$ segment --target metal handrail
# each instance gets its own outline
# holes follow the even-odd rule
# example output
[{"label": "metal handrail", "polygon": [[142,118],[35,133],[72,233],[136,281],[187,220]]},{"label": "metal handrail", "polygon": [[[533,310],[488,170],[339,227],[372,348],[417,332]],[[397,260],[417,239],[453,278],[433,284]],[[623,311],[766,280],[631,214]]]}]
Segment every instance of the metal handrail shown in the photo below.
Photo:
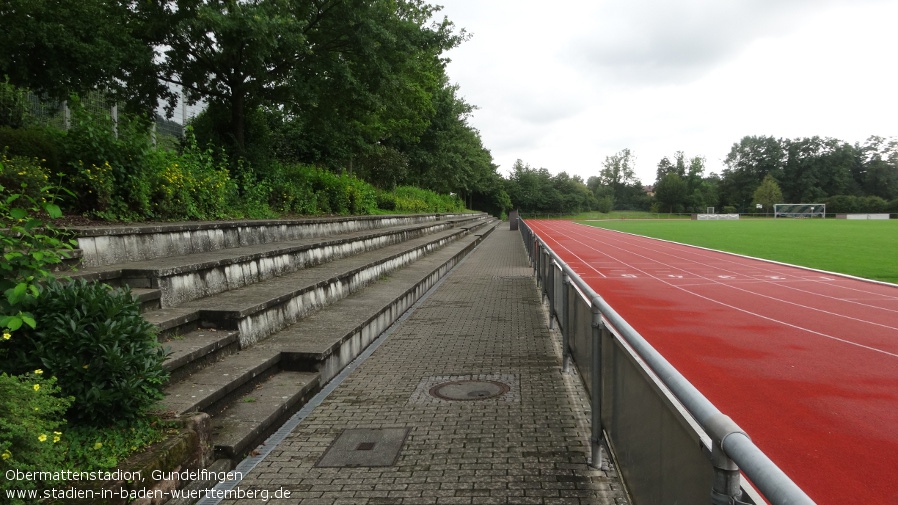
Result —
[{"label": "metal handrail", "polygon": [[[594,312],[599,315],[615,329],[617,334],[634,350],[712,440],[712,463],[716,468],[732,472],[741,470],[772,505],[815,504],[813,500],[800,488],[765,454],[753,443],[745,432],[734,421],[724,414],[702,394],[591,287],[520,219],[521,230],[527,232],[533,242],[528,247],[537,246],[545,250],[571,282],[588,298]],[[598,442],[597,437],[593,435],[593,442]],[[535,251],[527,249],[532,256]],[[594,422],[593,431],[598,428]]]}]

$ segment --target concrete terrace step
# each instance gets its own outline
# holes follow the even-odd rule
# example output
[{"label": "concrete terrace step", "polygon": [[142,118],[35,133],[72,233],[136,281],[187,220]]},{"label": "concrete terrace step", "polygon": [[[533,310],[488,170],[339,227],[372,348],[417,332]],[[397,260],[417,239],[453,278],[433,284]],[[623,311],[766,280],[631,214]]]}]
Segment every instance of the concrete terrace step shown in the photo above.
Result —
[{"label": "concrete terrace step", "polygon": [[175,331],[187,332],[197,327],[215,327],[219,329],[240,330],[240,346],[244,348],[294,322],[304,315],[345,296],[381,276],[470,233],[462,228],[444,231],[304,269],[278,277],[182,304],[174,309],[163,309],[169,318],[155,317],[154,313],[146,314],[148,320],[164,328],[163,335]]},{"label": "concrete terrace step", "polygon": [[213,414],[216,450],[223,457],[239,459],[252,447],[273,431],[348,363],[358,356],[371,341],[392,323],[428,289],[482,240],[482,236],[495,229],[495,222],[490,224],[368,286],[363,291],[326,307],[317,313],[249,348],[229,356],[166,388],[165,408],[181,413],[200,410]]},{"label": "concrete terrace step", "polygon": [[145,313],[151,311],[161,309],[161,301],[162,293],[160,289],[140,288],[131,288],[132,296],[140,303],[141,311]]},{"label": "concrete terrace step", "polygon": [[83,267],[94,267],[122,263],[144,261],[164,257],[181,256],[217,250],[311,237],[322,237],[344,233],[387,227],[439,221],[465,215],[461,214],[430,214],[407,216],[363,216],[285,220],[233,221],[101,227],[72,227],[68,229],[77,236]]},{"label": "concrete terrace step", "polygon": [[212,420],[213,435],[216,457],[220,457],[239,460],[246,456],[250,450],[272,433],[315,394],[320,390],[319,374],[310,372],[300,372],[282,371],[275,374],[265,381],[258,384],[243,396],[234,400],[229,406]]},{"label": "concrete terrace step", "polygon": [[[170,382],[176,382],[189,373],[193,373],[209,363],[213,363],[228,355],[236,352],[243,347],[249,347],[246,343],[241,346],[235,331],[212,329],[207,322],[207,327],[189,331],[176,331],[187,327],[185,324],[200,325],[200,311],[187,307],[162,310],[144,315],[146,319],[161,327],[166,349],[172,353],[164,365],[172,375]],[[433,254],[434,258],[426,257],[417,261],[425,265],[442,260],[445,256],[455,254],[456,247],[449,252],[441,254]],[[253,289],[263,294],[268,301],[277,290],[272,290],[270,285],[266,284]],[[253,303],[252,297],[245,293],[238,297],[238,301]],[[283,279],[289,289],[295,290],[294,279]],[[168,320],[155,320],[160,316]],[[318,278],[313,275],[312,282]],[[463,244],[469,242],[462,239]],[[308,275],[314,272],[304,272]]]},{"label": "concrete terrace step", "polygon": [[484,215],[466,215],[423,224],[389,226],[374,232],[366,230],[350,232],[331,239],[304,238],[280,242],[216,250],[179,257],[164,257],[133,263],[116,264],[84,269],[71,276],[115,284],[123,284],[138,289],[158,289],[162,292],[158,307],[173,307],[188,301],[216,294],[293,272],[299,269],[401,242],[454,227],[469,227],[484,219]]},{"label": "concrete terrace step", "polygon": [[448,246],[443,250],[420,260],[410,267],[401,269],[361,291],[305,317],[257,345],[261,348],[279,349],[282,355],[281,367],[285,369],[318,372],[322,374],[322,382],[327,383],[352,361],[379,335],[394,322],[448,271],[480,242],[484,236],[493,231],[496,226],[486,226],[482,234],[477,234]]},{"label": "concrete terrace step", "polygon": [[169,383],[178,382],[188,375],[239,351],[238,331],[219,331],[215,329],[199,329],[163,342],[164,349],[170,353],[163,366],[170,374]]}]

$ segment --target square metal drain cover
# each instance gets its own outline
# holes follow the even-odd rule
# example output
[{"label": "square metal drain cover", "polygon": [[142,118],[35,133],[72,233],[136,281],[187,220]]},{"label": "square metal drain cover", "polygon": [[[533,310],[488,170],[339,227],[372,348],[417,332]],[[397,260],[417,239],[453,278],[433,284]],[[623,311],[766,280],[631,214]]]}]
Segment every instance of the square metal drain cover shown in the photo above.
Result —
[{"label": "square metal drain cover", "polygon": [[392,466],[396,461],[409,432],[409,428],[386,428],[382,429],[345,429],[318,462],[316,467],[367,467]]}]

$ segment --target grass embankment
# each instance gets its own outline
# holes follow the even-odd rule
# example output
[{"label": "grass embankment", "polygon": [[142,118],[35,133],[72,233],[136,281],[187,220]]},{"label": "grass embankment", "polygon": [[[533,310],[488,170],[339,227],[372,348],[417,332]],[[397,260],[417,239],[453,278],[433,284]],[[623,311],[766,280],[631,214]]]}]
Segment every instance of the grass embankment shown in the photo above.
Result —
[{"label": "grass embankment", "polygon": [[898,284],[898,220],[881,221],[817,220],[770,220],[715,221],[653,220],[615,220],[583,223],[590,225],[772,260]]}]

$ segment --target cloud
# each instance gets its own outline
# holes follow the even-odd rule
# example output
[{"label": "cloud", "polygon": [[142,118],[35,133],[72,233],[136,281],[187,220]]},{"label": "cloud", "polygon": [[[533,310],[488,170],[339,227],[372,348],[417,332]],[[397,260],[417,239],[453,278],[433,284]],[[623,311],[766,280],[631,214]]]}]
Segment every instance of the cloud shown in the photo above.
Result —
[{"label": "cloud", "polygon": [[543,0],[443,0],[447,17],[474,33],[473,38],[450,52],[449,74],[469,103],[478,106],[471,122],[481,133],[485,145],[504,174],[518,158],[533,166],[580,175],[585,179],[597,173],[604,158],[628,147],[637,156],[637,172],[644,182],[653,182],[657,161],[682,149],[688,156],[705,156],[709,171],[721,172],[728,149],[744,135],[768,135],[787,138],[818,135],[831,136],[850,142],[861,141],[871,134],[894,137],[898,103],[893,98],[893,49],[898,46],[898,33],[891,27],[898,14],[897,0],[557,0],[549,5]]},{"label": "cloud", "polygon": [[788,34],[805,20],[845,0],[692,0],[660,3],[656,0],[617,0],[596,13],[597,17],[589,33],[581,33],[572,42],[570,48],[579,62],[608,79],[630,85],[637,84],[651,85],[694,81],[721,63],[736,57],[758,39]]}]

